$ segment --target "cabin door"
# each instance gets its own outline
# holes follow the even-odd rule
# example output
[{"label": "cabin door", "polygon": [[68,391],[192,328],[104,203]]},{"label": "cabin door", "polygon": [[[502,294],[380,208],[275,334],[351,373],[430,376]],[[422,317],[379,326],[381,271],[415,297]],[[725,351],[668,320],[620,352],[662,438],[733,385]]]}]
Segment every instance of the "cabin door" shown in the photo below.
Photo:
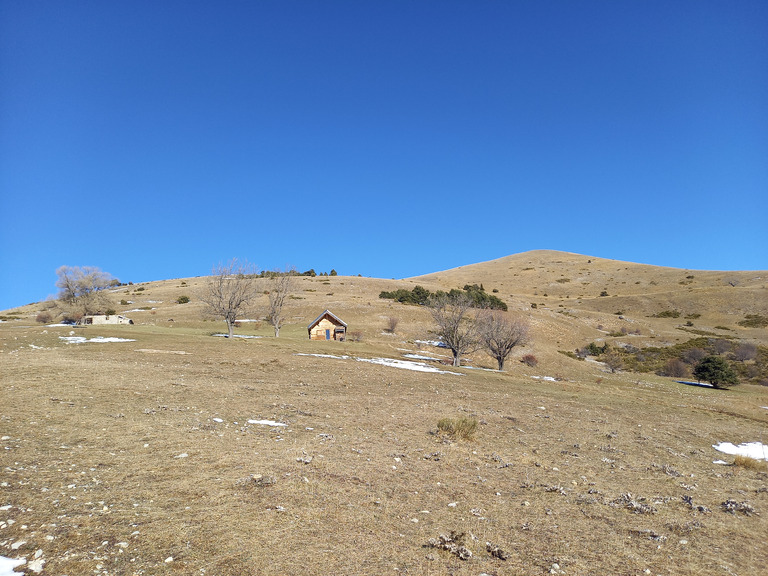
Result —
[{"label": "cabin door", "polygon": [[331,338],[330,333],[330,329],[326,329],[325,334],[326,332],[326,340],[330,340]]}]

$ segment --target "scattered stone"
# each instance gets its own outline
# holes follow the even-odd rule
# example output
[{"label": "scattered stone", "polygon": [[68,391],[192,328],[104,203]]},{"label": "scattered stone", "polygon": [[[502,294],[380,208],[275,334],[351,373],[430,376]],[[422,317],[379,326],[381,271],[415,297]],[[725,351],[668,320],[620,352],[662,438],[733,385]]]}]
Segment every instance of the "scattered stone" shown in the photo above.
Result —
[{"label": "scattered stone", "polygon": [[637,514],[654,514],[658,511],[651,506],[643,502],[644,498],[635,499],[631,493],[625,493],[617,499],[613,501],[613,504],[623,506]]},{"label": "scattered stone", "polygon": [[251,476],[252,482],[258,486],[270,486],[276,484],[276,479],[271,476],[264,476],[260,474],[255,474]]},{"label": "scattered stone", "polygon": [[448,551],[450,553],[455,555],[462,560],[469,560],[472,556],[472,552],[463,544],[465,533],[458,533],[451,531],[450,535],[441,534],[436,538],[430,538],[425,546],[429,548],[435,548]]},{"label": "scattered stone", "polygon": [[654,541],[659,542],[665,542],[667,539],[667,537],[659,534],[652,530],[648,529],[644,530],[630,530],[630,534],[641,537],[647,538]]},{"label": "scattered stone", "polygon": [[566,495],[566,492],[564,488],[558,484],[558,485],[545,486],[545,491],[548,492],[556,492],[561,494],[562,495]]},{"label": "scattered stone", "polygon": [[498,546],[493,544],[490,542],[486,542],[486,549],[492,557],[497,558],[503,561],[507,560],[509,556],[508,553],[503,550]]},{"label": "scattered stone", "polygon": [[754,507],[746,501],[742,502],[738,502],[731,499],[729,499],[721,504],[722,508],[727,512],[732,513],[740,512],[748,516],[756,513]]},{"label": "scattered stone", "polygon": [[698,512],[707,514],[711,512],[711,510],[705,506],[701,505],[694,505],[692,497],[688,495],[684,495],[680,498],[687,506],[693,510]]},{"label": "scattered stone", "polygon": [[295,461],[305,464],[309,464],[313,460],[312,456],[302,456],[295,459],[297,460]]}]

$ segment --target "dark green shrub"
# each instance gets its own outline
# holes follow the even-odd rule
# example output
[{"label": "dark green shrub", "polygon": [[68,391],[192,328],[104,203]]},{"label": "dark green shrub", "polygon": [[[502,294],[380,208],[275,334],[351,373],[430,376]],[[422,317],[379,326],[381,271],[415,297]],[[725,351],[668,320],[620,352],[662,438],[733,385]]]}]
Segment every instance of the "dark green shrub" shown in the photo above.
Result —
[{"label": "dark green shrub", "polygon": [[185,304],[190,302],[190,297],[186,295],[182,295],[177,298],[176,302],[179,304]]},{"label": "dark green shrub", "polygon": [[120,300],[120,305],[125,306],[126,306],[130,303],[127,300],[123,299]]},{"label": "dark green shrub", "polygon": [[116,315],[117,313],[115,309],[109,308],[111,309],[107,309],[105,313],[106,316]]},{"label": "dark green shrub", "polygon": [[707,356],[700,361],[695,367],[692,374],[699,380],[711,383],[713,387],[720,389],[726,389],[739,383],[737,375],[731,368],[726,360],[718,356]]},{"label": "dark green shrub", "polygon": [[764,316],[757,314],[747,314],[743,320],[736,323],[740,326],[754,328],[763,328],[768,326],[768,318]]},{"label": "dark green shrub", "polygon": [[681,313],[676,310],[666,310],[655,314],[651,316],[654,318],[676,318],[680,317]]}]

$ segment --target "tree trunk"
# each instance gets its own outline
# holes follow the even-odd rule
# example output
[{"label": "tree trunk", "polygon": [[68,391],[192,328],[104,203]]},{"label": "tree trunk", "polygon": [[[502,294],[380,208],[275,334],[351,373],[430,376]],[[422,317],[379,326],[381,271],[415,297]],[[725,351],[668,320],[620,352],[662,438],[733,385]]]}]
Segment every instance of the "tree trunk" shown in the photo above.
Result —
[{"label": "tree trunk", "polygon": [[276,339],[278,336],[279,338],[280,327],[276,325],[275,327],[274,325],[274,331]]},{"label": "tree trunk", "polygon": [[228,334],[228,338],[232,338],[233,337],[234,329],[234,323],[229,320],[227,320]]},{"label": "tree trunk", "polygon": [[500,356],[501,357],[497,357],[498,366],[498,370],[501,371],[503,371],[504,364],[505,358]]},{"label": "tree trunk", "polygon": [[460,367],[461,365],[461,359],[459,354],[455,351],[453,351],[453,364],[451,364],[455,367]]}]

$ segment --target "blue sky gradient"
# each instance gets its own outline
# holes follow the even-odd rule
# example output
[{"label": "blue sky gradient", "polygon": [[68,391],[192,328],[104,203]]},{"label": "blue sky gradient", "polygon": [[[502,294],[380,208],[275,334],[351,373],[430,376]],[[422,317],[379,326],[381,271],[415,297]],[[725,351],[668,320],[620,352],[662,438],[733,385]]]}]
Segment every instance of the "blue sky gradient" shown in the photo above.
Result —
[{"label": "blue sky gradient", "polygon": [[286,266],[376,277],[408,277],[539,248],[690,269],[768,269],[768,3],[761,1],[427,1],[99,2],[0,2],[0,310],[54,295],[55,271],[61,265],[96,265],[126,282],[206,275],[216,263],[238,256],[266,269]]}]

